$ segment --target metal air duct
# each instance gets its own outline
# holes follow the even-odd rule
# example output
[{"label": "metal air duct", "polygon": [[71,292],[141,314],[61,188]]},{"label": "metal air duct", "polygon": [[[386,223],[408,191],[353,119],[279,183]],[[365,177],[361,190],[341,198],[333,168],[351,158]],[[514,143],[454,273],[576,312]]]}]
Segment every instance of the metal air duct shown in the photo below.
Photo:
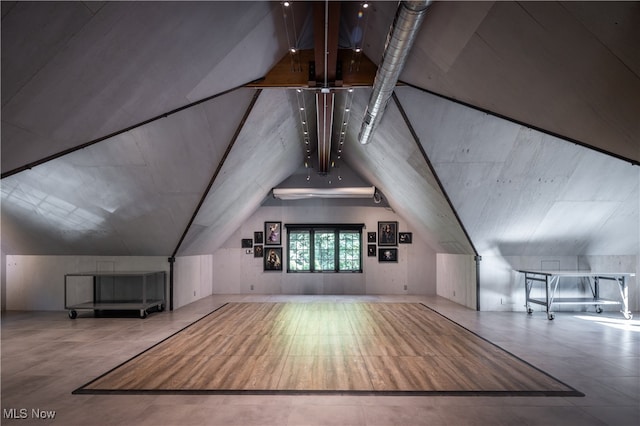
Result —
[{"label": "metal air duct", "polygon": [[372,93],[367,106],[358,138],[361,144],[369,143],[376,127],[380,121],[385,108],[392,94],[409,52],[428,8],[433,1],[427,0],[425,1],[402,1],[398,7],[393,25],[390,29],[380,66],[376,74]]}]

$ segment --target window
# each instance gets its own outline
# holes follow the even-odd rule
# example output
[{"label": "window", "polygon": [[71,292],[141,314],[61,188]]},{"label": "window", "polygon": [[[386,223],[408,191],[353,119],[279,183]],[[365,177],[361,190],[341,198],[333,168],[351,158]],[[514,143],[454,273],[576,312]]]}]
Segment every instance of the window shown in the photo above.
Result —
[{"label": "window", "polygon": [[362,272],[361,238],[363,225],[293,225],[286,225],[288,232],[288,253],[287,272]]},{"label": "window", "polygon": [[293,271],[308,271],[310,268],[310,255],[311,251],[310,246],[310,231],[299,230],[301,231],[289,232],[289,253],[288,270]]}]

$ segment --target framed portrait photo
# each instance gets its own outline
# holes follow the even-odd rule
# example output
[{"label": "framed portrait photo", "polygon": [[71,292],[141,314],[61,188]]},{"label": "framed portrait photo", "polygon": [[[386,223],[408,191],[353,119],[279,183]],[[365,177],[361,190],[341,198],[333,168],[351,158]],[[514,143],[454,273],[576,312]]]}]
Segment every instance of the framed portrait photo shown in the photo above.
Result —
[{"label": "framed portrait photo", "polygon": [[242,238],[241,243],[242,248],[252,248],[253,246],[253,240],[251,239],[243,239]]},{"label": "framed portrait photo", "polygon": [[264,271],[282,271],[282,247],[268,247],[264,249]]},{"label": "framed portrait photo", "polygon": [[402,244],[412,244],[412,233],[410,232],[399,232],[399,243]]},{"label": "framed portrait photo", "polygon": [[282,237],[282,227],[281,222],[265,222],[265,227],[264,234],[265,238],[264,245],[281,245]]},{"label": "framed portrait photo", "polygon": [[261,231],[258,231],[254,232],[254,243],[257,244],[263,244],[264,240],[264,233]]},{"label": "framed portrait photo", "polygon": [[255,245],[254,248],[254,257],[257,258],[262,258],[263,256],[263,246],[261,245]]},{"label": "framed portrait photo", "polygon": [[378,251],[378,261],[381,262],[398,262],[398,249],[396,248],[379,248]]},{"label": "framed portrait photo", "polygon": [[378,246],[396,246],[398,238],[398,222],[393,221],[391,222],[378,222]]},{"label": "framed portrait photo", "polygon": [[368,244],[368,248],[367,253],[368,253],[368,257],[375,257],[376,255],[376,245],[374,244]]},{"label": "framed portrait photo", "polygon": [[376,243],[376,232],[369,232],[367,233],[368,243]]}]

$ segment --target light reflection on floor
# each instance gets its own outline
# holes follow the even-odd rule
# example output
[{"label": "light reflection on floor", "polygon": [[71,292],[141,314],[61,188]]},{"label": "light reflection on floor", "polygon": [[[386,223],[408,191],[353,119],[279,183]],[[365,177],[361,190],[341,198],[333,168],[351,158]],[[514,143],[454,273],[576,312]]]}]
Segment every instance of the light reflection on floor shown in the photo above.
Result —
[{"label": "light reflection on floor", "polygon": [[596,317],[594,316],[576,315],[575,318],[582,320],[593,322],[601,325],[621,330],[625,330],[635,332],[640,332],[640,321],[631,319],[629,320],[622,318]]}]

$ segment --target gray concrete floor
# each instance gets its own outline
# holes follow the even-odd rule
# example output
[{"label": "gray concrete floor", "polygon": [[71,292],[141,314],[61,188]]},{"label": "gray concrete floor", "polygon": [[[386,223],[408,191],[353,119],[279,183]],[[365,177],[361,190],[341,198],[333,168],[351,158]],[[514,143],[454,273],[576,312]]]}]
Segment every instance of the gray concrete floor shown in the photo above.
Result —
[{"label": "gray concrete floor", "polygon": [[[211,296],[171,312],[154,313],[144,320],[136,318],[94,318],[89,315],[71,321],[65,312],[7,312],[2,317],[1,379],[2,383],[2,424],[37,425],[326,425],[588,425],[637,426],[640,422],[640,320],[625,321],[620,313],[558,312],[554,321],[548,321],[544,313],[526,314],[522,312],[475,312],[438,297],[360,296],[245,296]],[[584,393],[585,397],[344,396],[177,395],[72,395],[72,391],[229,301],[252,301],[313,300],[324,299],[331,300],[402,301],[424,302],[455,321]],[[41,417],[55,411],[54,420],[37,418],[38,409]]]}]

